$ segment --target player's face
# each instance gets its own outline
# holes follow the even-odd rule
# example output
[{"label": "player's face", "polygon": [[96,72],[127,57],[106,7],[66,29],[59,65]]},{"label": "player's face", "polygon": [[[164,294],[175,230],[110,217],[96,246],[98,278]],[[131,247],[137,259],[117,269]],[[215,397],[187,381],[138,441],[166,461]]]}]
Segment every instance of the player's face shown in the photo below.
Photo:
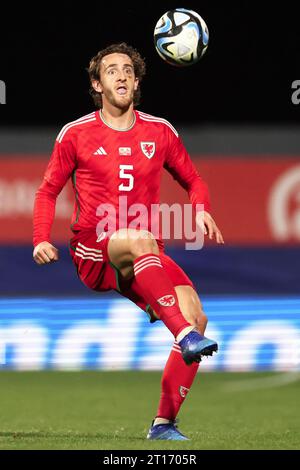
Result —
[{"label": "player's face", "polygon": [[120,109],[127,109],[132,104],[134,92],[138,86],[138,79],[135,77],[133,63],[128,55],[119,53],[112,53],[103,58],[100,65],[100,79],[97,83],[98,88],[94,88],[98,91],[102,93],[103,106],[108,103]]}]

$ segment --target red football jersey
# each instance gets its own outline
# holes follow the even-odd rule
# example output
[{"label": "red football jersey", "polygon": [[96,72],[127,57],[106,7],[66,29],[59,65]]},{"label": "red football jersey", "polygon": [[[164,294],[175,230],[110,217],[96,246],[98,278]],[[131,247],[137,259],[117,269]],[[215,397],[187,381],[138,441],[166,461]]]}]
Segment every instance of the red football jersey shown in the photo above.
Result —
[{"label": "red football jersey", "polygon": [[175,129],[168,121],[138,111],[134,112],[135,119],[131,127],[125,131],[113,129],[103,119],[100,111],[96,111],[64,126],[57,137],[52,155],[45,174],[44,179],[36,194],[34,212],[34,246],[43,241],[50,241],[50,233],[54,215],[56,198],[71,176],[76,200],[72,219],[72,231],[77,231],[96,228],[99,221],[99,206],[110,203],[115,209],[118,222],[118,216],[120,196],[127,196],[127,207],[137,204],[143,204],[150,212],[151,204],[159,204],[161,174],[164,168],[172,174],[182,187],[188,191],[189,197],[194,207],[198,204],[204,204],[205,210],[209,211],[209,196],[207,186],[197,172]]}]

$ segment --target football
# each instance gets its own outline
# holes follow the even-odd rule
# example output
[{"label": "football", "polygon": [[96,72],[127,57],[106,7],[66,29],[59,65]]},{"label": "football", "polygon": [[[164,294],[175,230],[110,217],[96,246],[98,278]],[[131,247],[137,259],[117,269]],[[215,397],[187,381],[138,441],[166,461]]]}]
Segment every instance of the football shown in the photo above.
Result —
[{"label": "football", "polygon": [[207,26],[202,17],[194,11],[182,8],[176,8],[165,13],[158,21],[155,27],[154,34],[154,41],[156,50],[162,59],[173,65],[182,67],[192,65],[199,61],[206,51],[209,40],[209,34]]}]

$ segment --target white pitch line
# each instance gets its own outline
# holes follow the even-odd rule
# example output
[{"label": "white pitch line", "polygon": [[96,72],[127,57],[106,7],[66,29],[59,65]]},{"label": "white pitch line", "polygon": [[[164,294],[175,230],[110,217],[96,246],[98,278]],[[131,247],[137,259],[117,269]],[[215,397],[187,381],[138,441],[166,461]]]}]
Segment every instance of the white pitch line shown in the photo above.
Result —
[{"label": "white pitch line", "polygon": [[300,374],[299,370],[295,371],[291,371],[278,374],[274,375],[270,377],[266,377],[243,380],[238,380],[228,384],[224,384],[223,389],[226,392],[236,392],[261,389],[268,388],[280,387],[300,380]]}]

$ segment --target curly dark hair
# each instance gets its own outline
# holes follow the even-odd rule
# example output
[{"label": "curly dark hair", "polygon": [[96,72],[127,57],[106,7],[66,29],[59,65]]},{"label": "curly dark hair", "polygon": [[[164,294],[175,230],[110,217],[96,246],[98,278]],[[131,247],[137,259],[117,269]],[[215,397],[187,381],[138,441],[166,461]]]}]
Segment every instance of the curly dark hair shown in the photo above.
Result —
[{"label": "curly dark hair", "polygon": [[[139,81],[138,87],[134,94],[133,104],[136,106],[139,104],[141,95],[140,87],[140,83],[146,72],[146,67],[145,62],[138,51],[129,45],[123,42],[117,44],[113,44],[99,51],[90,61],[89,66],[87,69],[89,75],[90,81],[90,85],[92,82],[92,80],[100,80],[100,67],[101,61],[104,56],[114,53],[120,53],[125,54],[130,57],[133,63],[134,71],[136,77]],[[95,89],[91,86],[89,92],[93,99],[95,104],[98,108],[102,108],[103,104],[102,99],[102,94],[94,90]]]}]

